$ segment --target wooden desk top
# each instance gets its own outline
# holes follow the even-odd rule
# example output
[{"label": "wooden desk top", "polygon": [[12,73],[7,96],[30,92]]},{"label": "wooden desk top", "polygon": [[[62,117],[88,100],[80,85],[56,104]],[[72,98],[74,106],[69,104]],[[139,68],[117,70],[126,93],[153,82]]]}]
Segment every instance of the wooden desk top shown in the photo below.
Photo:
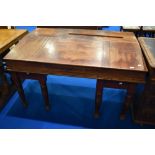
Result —
[{"label": "wooden desk top", "polygon": [[28,32],[26,30],[22,30],[8,29],[0,29],[0,54],[10,47],[14,44]]},{"label": "wooden desk top", "polygon": [[150,67],[155,69],[155,38],[151,38],[142,37],[138,38],[138,39],[143,50],[143,52],[147,60]]},{"label": "wooden desk top", "polygon": [[[17,46],[8,53],[4,59],[7,63],[10,70],[23,70],[20,67],[22,64],[14,66],[13,62],[19,62],[24,64],[25,65],[37,63],[39,65],[44,66],[43,72],[45,73],[45,65],[57,65],[61,66],[65,65],[75,67],[75,66],[79,67],[96,68],[105,69],[103,68],[118,70],[134,71],[143,72],[143,73],[147,71],[140,47],[136,38],[133,33],[127,32],[115,32],[91,30],[86,30],[64,29],[38,29],[27,35],[19,42]],[[24,71],[28,71],[25,67]]]}]

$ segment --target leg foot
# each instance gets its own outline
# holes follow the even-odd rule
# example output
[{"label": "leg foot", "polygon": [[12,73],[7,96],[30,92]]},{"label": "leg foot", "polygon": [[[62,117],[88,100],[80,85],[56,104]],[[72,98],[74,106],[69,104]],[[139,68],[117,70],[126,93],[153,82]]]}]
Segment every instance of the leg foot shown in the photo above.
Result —
[{"label": "leg foot", "polygon": [[4,70],[4,68],[2,60],[0,58],[0,78],[2,81],[2,85],[1,83],[2,86],[1,87],[2,91],[1,89],[0,91],[3,96],[8,95],[9,91],[10,92],[9,88],[9,84],[6,77]]}]

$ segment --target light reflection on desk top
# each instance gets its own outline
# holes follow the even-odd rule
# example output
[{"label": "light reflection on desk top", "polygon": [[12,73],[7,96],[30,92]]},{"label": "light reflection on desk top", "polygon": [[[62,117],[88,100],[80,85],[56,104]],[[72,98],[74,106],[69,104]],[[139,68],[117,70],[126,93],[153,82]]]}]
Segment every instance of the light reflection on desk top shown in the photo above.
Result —
[{"label": "light reflection on desk top", "polygon": [[7,56],[4,59],[8,61],[17,61],[32,62],[36,62],[52,64],[57,64],[79,66],[83,66],[105,68],[109,68],[129,70],[146,71],[146,69],[141,50],[137,40],[133,33],[127,32],[113,32],[97,30],[87,30],[65,29],[48,29],[44,28],[44,29],[39,28],[29,34],[22,39],[15,48],[11,50]]}]

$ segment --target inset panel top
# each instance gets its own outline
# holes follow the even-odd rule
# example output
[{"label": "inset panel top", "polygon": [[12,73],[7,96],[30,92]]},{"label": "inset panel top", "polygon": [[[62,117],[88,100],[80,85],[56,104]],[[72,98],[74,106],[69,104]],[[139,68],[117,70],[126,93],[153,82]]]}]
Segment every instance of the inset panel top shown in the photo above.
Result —
[{"label": "inset panel top", "polygon": [[87,30],[65,29],[50,29],[42,28],[44,29],[39,28],[25,36],[18,44],[15,48],[10,51],[4,59],[8,61],[17,61],[30,63],[31,62],[65,65],[93,67],[106,68],[118,69],[140,71],[147,71],[145,64],[141,50],[141,49],[137,40],[133,33],[127,32],[113,32],[97,30]]},{"label": "inset panel top", "polygon": [[139,41],[144,53],[149,65],[153,68],[155,68],[155,38],[151,38],[141,37],[140,36]]}]

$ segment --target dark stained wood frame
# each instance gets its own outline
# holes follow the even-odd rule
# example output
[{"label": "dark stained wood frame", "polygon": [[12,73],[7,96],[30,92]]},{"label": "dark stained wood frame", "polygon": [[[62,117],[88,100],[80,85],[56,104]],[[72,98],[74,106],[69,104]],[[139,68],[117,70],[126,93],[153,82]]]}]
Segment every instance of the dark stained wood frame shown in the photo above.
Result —
[{"label": "dark stained wood frame", "polygon": [[[129,108],[130,104],[132,104],[134,93],[135,95],[135,88],[137,83],[143,83],[145,82],[145,78],[144,73],[140,72],[136,72],[121,70],[116,70],[118,71],[108,68],[107,69],[95,68],[94,69],[87,67],[83,67],[83,68],[76,66],[73,67],[65,65],[52,65],[46,64],[46,68],[45,69],[45,64],[36,63],[36,61],[33,65],[33,63],[30,64],[17,61],[11,61],[7,60],[7,64],[8,66],[7,70],[11,72],[13,71],[14,77],[15,75],[17,76],[13,79],[15,84],[17,80],[20,83],[20,78],[26,78],[39,80],[40,84],[41,84],[42,92],[45,101],[46,109],[49,110],[50,108],[50,104],[48,99],[48,95],[46,83],[46,80],[43,80],[46,75],[49,74],[61,75],[74,76],[79,77],[94,78],[98,77],[97,82],[96,90],[95,109],[95,117],[98,118],[100,114],[100,104],[101,106],[103,88],[106,87],[123,89],[127,89],[127,93],[126,98],[120,117],[121,119],[125,119],[126,112],[130,109]],[[24,104],[26,105],[25,101],[25,97],[24,97],[22,88],[19,86],[17,86],[21,84],[17,84],[16,85],[16,86],[21,97]],[[111,77],[112,73],[114,75],[112,80]],[[109,79],[109,81],[107,80],[102,80],[105,79]],[[37,69],[39,66],[39,72]],[[115,75],[119,75],[120,76],[115,76]],[[139,75],[139,79],[138,81],[138,77]],[[44,87],[45,89],[42,88]]]},{"label": "dark stained wood frame", "polygon": [[[24,33],[10,42],[8,42],[8,44],[2,48],[0,50],[0,61],[1,59],[0,66],[0,73],[2,80],[2,86],[0,86],[0,111],[4,106],[5,104],[8,99],[13,93],[15,89],[14,85],[12,83],[11,86],[8,82],[5,74],[6,70],[4,69],[5,65],[3,63],[3,58],[10,50],[9,48],[13,45],[17,44],[20,39],[25,36],[28,32],[29,31],[25,31],[25,33]],[[7,26],[2,26],[2,27],[0,26],[2,29],[6,29]]]}]

